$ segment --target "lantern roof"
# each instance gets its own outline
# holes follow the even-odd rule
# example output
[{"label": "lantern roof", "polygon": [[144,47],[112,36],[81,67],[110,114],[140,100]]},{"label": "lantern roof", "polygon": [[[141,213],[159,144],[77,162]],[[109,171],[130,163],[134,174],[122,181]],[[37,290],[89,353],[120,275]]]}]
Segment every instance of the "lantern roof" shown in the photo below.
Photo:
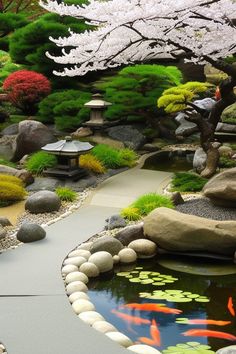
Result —
[{"label": "lantern roof", "polygon": [[100,94],[98,93],[93,95],[92,96],[92,100],[84,104],[85,107],[92,108],[104,108],[109,106],[113,104],[102,99],[104,97]]},{"label": "lantern roof", "polygon": [[42,150],[47,152],[52,153],[59,155],[76,156],[91,150],[94,146],[87,142],[82,142],[78,140],[72,140],[71,136],[66,136],[64,140],[61,140],[57,142],[49,144],[47,144],[41,148]]}]

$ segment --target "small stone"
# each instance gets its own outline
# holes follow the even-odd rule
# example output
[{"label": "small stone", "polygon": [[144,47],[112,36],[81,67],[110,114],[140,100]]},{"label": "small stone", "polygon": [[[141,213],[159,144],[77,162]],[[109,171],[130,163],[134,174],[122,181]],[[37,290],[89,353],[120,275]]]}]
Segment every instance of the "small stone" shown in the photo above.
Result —
[{"label": "small stone", "polygon": [[29,211],[31,213],[37,214],[38,213],[45,213],[49,212],[58,211],[61,205],[61,201],[60,199],[55,192],[44,190],[37,192],[27,198],[25,206],[25,209]]},{"label": "small stone", "polygon": [[88,259],[91,255],[91,253],[89,251],[81,249],[77,249],[73,251],[68,254],[69,259],[70,258],[73,257],[78,257],[76,256],[84,257],[87,261]]},{"label": "small stone", "polygon": [[63,266],[61,270],[62,274],[65,275],[66,275],[72,272],[78,271],[78,267],[74,265],[70,264]]},{"label": "small stone", "polygon": [[132,345],[133,343],[130,338],[123,334],[124,333],[118,332],[108,332],[104,334],[122,346],[126,348]]},{"label": "small stone", "polygon": [[87,262],[83,263],[80,267],[79,270],[85,274],[89,277],[97,277],[99,274],[99,270],[97,266],[93,263],[89,262]]},{"label": "small stone", "polygon": [[79,256],[77,257],[73,257],[65,259],[63,264],[65,265],[70,264],[75,265],[79,267],[84,263],[86,262],[86,259],[83,257],[79,257]]},{"label": "small stone", "polygon": [[8,218],[3,216],[0,216],[0,224],[2,227],[11,226],[12,226],[12,225]]},{"label": "small stone", "polygon": [[114,264],[118,264],[120,261],[120,257],[118,255],[114,255],[113,258],[113,262]]},{"label": "small stone", "polygon": [[157,252],[157,247],[155,243],[154,242],[147,239],[141,239],[133,241],[127,246],[130,248],[134,250],[137,254],[138,258],[150,258],[155,256]]},{"label": "small stone", "polygon": [[127,348],[129,350],[135,353],[140,354],[161,354],[161,352],[154,348],[150,346],[141,344],[135,344],[137,345],[133,345]]},{"label": "small stone", "polygon": [[35,223],[26,223],[26,222],[22,224],[16,235],[17,239],[22,242],[26,243],[38,241],[44,239],[46,236],[46,231],[39,225]]},{"label": "small stone", "polygon": [[228,346],[220,349],[216,351],[216,354],[235,354],[236,352],[236,345],[230,345],[232,346]]},{"label": "small stone", "polygon": [[114,215],[113,215],[105,221],[107,222],[107,223],[105,227],[106,230],[112,230],[112,229],[126,226],[127,223],[125,219],[118,214]]},{"label": "small stone", "polygon": [[87,286],[82,282],[80,281],[75,281],[71,283],[69,283],[66,287],[66,291],[67,295],[70,295],[75,292],[79,291],[83,292],[87,292],[88,290]]},{"label": "small stone", "polygon": [[93,325],[92,327],[98,331],[102,333],[113,332],[117,331],[117,330],[113,325],[106,321],[96,321]]},{"label": "small stone", "polygon": [[120,251],[118,255],[120,259],[120,263],[126,263],[124,264],[130,263],[134,263],[137,259],[137,255],[135,251],[131,248],[125,248]]},{"label": "small stone", "polygon": [[73,293],[69,296],[69,301],[72,303],[77,300],[80,299],[89,300],[89,298],[87,294],[83,292],[78,291]]},{"label": "small stone", "polygon": [[113,256],[119,253],[119,252],[123,247],[122,243],[120,241],[113,237],[109,236],[105,236],[101,237],[93,243],[92,248],[91,246],[90,252],[93,254],[100,251],[104,251],[108,252]]},{"label": "small stone", "polygon": [[77,249],[89,250],[87,251],[89,251],[93,243],[94,242],[86,242],[82,244],[77,247]]},{"label": "small stone", "polygon": [[6,237],[7,235],[7,233],[5,229],[0,225],[0,239],[2,239]]},{"label": "small stone", "polygon": [[176,206],[180,204],[184,204],[184,201],[180,193],[181,192],[174,192],[170,194],[170,197],[174,205]]},{"label": "small stone", "polygon": [[86,323],[92,326],[96,321],[101,321],[105,320],[103,316],[97,312],[95,311],[85,311],[87,312],[83,312],[78,315],[79,318]]},{"label": "small stone", "polygon": [[76,314],[79,314],[86,311],[93,311],[95,310],[95,306],[89,301],[85,299],[79,299],[75,301],[74,301],[72,305],[72,307]]},{"label": "small stone", "polygon": [[82,272],[72,272],[70,273],[66,276],[65,281],[67,284],[75,281],[81,281],[86,284],[87,284],[89,280],[87,276],[88,275],[86,275]]},{"label": "small stone", "polygon": [[113,269],[113,259],[110,253],[109,253],[105,251],[99,251],[101,252],[97,252],[91,255],[89,259],[89,262],[94,263],[98,268],[101,273],[109,271]]}]

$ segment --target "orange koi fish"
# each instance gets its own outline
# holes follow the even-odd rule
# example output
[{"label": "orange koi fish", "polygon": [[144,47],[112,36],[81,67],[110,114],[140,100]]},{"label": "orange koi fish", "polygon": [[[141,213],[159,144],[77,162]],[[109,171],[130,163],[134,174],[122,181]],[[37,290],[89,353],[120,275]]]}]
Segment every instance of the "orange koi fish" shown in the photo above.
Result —
[{"label": "orange koi fish", "polygon": [[169,314],[178,314],[182,313],[182,311],[178,309],[170,308],[165,306],[161,306],[157,304],[151,303],[141,303],[143,304],[135,303],[131,303],[129,304],[128,304],[120,306],[120,308],[128,308],[143,311],[148,311],[159,312]]},{"label": "orange koi fish", "polygon": [[157,324],[155,320],[153,318],[150,328],[150,334],[155,343],[156,346],[161,346],[161,341],[160,332],[157,326]]},{"label": "orange koi fish", "polygon": [[232,316],[235,316],[235,312],[233,304],[232,297],[230,296],[228,300],[228,305],[227,306],[229,311]]},{"label": "orange koi fish", "polygon": [[236,336],[233,335],[228,333],[217,331],[201,329],[191,329],[193,330],[189,330],[183,333],[181,333],[185,336],[194,336],[211,337],[220,338],[234,341],[236,340]]},{"label": "orange koi fish", "polygon": [[126,314],[123,313],[115,310],[111,310],[112,313],[123,320],[136,325],[146,324],[150,324],[151,322],[150,320],[141,318],[139,317]]},{"label": "orange koi fish", "polygon": [[195,324],[199,325],[202,324],[211,325],[224,326],[232,323],[230,322],[232,321],[220,321],[216,320],[202,319],[188,319],[188,322],[187,320],[186,324],[190,324],[195,325]]},{"label": "orange koi fish", "polygon": [[138,340],[143,343],[151,346],[155,346],[156,345],[154,340],[146,337],[139,337]]}]

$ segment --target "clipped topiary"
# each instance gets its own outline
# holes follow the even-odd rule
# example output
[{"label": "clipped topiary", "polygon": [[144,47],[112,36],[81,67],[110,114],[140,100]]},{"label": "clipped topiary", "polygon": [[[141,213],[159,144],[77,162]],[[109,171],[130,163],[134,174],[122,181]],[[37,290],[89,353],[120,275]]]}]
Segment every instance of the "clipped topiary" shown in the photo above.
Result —
[{"label": "clipped topiary", "polygon": [[67,187],[59,187],[57,188],[56,188],[55,192],[62,202],[63,201],[72,202],[76,200],[77,196],[76,192],[71,189]]},{"label": "clipped topiary", "polygon": [[141,215],[139,209],[131,206],[124,208],[121,210],[121,216],[130,221],[135,221],[140,219],[141,217]]},{"label": "clipped topiary", "polygon": [[49,154],[43,151],[40,151],[35,153],[27,160],[26,165],[26,169],[32,173],[36,174],[40,174],[42,173],[44,169],[53,167],[57,164],[57,160],[56,156]]},{"label": "clipped topiary", "polygon": [[19,178],[15,176],[4,174],[0,174],[0,182],[4,182],[16,184],[17,185],[23,187],[23,183],[22,179]]},{"label": "clipped topiary", "polygon": [[9,182],[4,181],[0,181],[0,202],[10,202],[23,200],[27,193],[23,187],[17,184]]},{"label": "clipped topiary", "polygon": [[106,170],[102,163],[96,157],[91,154],[83,154],[85,155],[81,155],[79,159],[79,164],[81,168],[87,169],[95,173],[102,174],[106,172]]}]

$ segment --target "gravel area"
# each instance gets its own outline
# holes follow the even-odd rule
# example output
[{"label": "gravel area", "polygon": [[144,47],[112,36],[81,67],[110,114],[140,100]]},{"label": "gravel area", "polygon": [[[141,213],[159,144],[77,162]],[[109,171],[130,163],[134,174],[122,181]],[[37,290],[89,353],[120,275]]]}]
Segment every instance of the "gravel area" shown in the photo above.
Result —
[{"label": "gravel area", "polygon": [[178,211],[187,214],[195,215],[197,216],[215,220],[236,220],[236,208],[227,208],[213,205],[208,198],[204,197],[200,198],[188,200],[183,204],[177,206],[176,209]]}]

